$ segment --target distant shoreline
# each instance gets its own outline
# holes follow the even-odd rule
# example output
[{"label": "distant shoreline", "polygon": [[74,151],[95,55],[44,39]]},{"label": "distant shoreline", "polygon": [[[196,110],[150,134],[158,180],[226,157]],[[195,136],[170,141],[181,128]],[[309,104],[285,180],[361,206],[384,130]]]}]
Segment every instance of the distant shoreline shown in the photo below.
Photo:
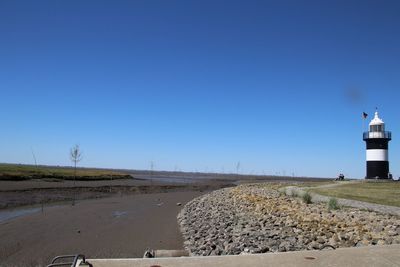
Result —
[{"label": "distant shoreline", "polygon": [[[248,179],[255,180],[291,180],[295,181],[316,180],[327,180],[336,178],[336,175],[331,177],[322,177],[300,176],[275,175],[265,174],[226,173],[212,172],[175,171],[155,170],[147,170],[125,169],[110,168],[88,167],[77,167],[77,179],[80,172],[95,172],[105,174],[110,178],[110,175],[114,176],[121,175],[128,175],[136,177],[149,177],[153,176],[162,177],[182,177],[200,179],[217,179],[240,180],[244,180]],[[69,176],[73,176],[74,167],[70,166],[48,165],[39,165],[8,163],[0,163],[0,179],[1,181],[1,176],[6,170],[3,168],[8,167],[26,169],[33,171],[36,169],[43,170],[60,170],[68,172]],[[97,175],[90,175],[95,179]],[[346,179],[353,179],[355,178],[350,178],[346,177]],[[98,177],[102,178],[99,174]]]},{"label": "distant shoreline", "polygon": [[41,179],[50,181],[65,180],[91,181],[100,180],[130,179],[132,178],[130,174],[112,170],[89,168],[76,168],[76,170],[71,167],[62,167],[35,165],[9,164],[0,164],[0,181],[19,181],[37,179]]}]

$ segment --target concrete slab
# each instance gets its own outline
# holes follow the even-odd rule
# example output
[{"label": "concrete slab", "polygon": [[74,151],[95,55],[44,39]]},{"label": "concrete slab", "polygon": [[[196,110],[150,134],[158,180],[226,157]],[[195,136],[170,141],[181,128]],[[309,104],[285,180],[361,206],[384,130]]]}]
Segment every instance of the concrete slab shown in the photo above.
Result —
[{"label": "concrete slab", "polygon": [[278,266],[319,267],[317,266],[330,267],[363,266],[377,266],[381,267],[392,266],[400,266],[400,245],[391,245],[389,246],[374,246],[355,248],[344,248],[335,250],[315,251],[303,251],[246,255],[224,256],[192,257],[168,258],[140,259],[89,259],[88,262],[92,263],[94,267],[149,267],[153,266],[164,267],[198,267],[217,266],[221,267],[252,266]]}]

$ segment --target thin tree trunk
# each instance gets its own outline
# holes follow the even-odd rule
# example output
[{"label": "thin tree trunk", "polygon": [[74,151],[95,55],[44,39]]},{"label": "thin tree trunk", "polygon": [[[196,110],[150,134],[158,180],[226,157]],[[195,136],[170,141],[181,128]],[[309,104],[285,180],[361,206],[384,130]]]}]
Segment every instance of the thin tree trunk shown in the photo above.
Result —
[{"label": "thin tree trunk", "polygon": [[74,163],[74,175],[73,190],[73,200],[72,204],[73,206],[75,205],[76,191],[75,193],[76,189],[75,185],[76,181],[76,160]]}]

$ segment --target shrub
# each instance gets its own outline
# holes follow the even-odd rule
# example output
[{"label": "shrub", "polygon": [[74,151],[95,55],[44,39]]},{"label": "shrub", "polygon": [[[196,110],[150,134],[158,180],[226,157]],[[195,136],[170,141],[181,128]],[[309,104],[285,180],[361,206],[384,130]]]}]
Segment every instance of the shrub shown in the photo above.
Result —
[{"label": "shrub", "polygon": [[330,198],[328,204],[328,210],[336,210],[340,209],[340,207],[338,203],[336,198]]},{"label": "shrub", "polygon": [[309,204],[313,203],[312,202],[312,198],[311,195],[307,192],[305,192],[302,197],[304,203]]}]

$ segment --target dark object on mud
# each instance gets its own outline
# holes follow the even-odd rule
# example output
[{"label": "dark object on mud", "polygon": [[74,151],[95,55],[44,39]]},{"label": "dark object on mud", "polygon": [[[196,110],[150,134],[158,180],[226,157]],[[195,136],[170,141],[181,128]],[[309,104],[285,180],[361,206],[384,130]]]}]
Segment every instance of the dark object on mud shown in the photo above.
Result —
[{"label": "dark object on mud", "polygon": [[157,250],[147,249],[144,254],[143,258],[153,258],[172,257],[178,257],[189,256],[189,253],[185,250]]}]

